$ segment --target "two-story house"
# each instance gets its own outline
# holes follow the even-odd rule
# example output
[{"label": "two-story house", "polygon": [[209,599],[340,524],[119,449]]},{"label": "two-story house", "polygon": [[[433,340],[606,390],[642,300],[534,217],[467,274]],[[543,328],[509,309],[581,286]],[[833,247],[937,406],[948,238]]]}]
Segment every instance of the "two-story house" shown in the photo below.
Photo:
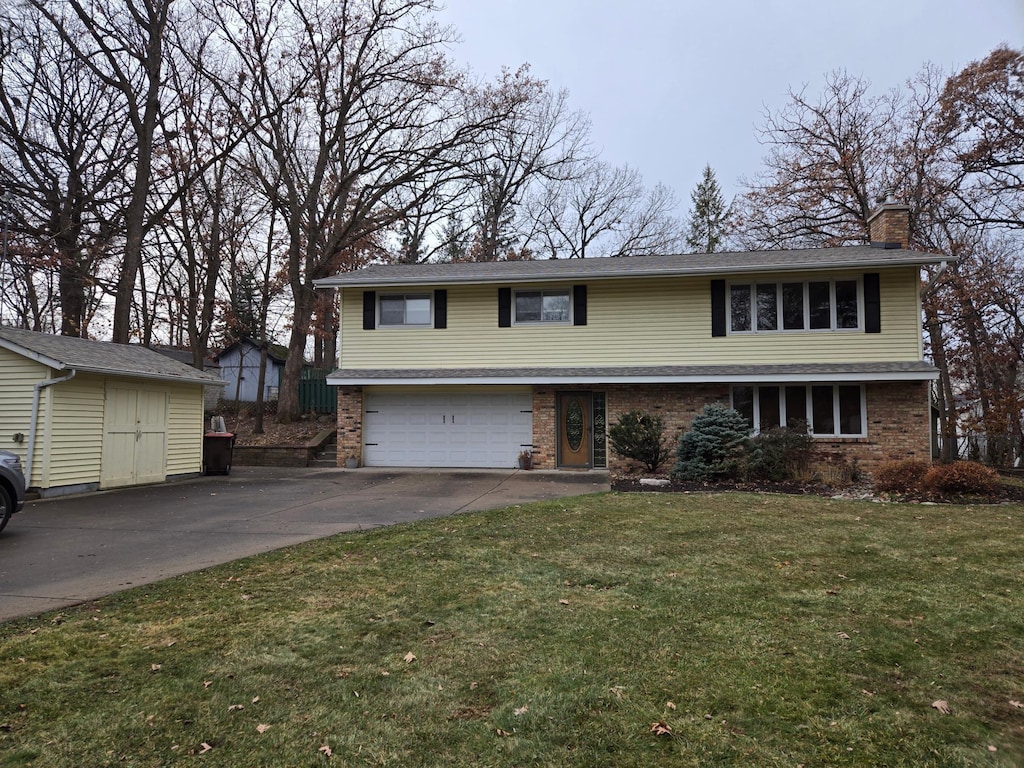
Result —
[{"label": "two-story house", "polygon": [[622,461],[607,447],[606,429],[620,414],[636,407],[662,416],[672,434],[686,427],[707,403],[724,402],[744,414],[754,431],[799,420],[807,422],[817,442],[855,457],[866,470],[889,458],[930,458],[929,383],[938,373],[923,357],[921,323],[921,268],[942,258],[907,249],[908,208],[889,202],[871,218],[872,245],[796,250],[591,259],[371,266],[317,282],[339,290],[341,306],[340,356],[328,383],[338,386],[338,456],[359,455],[366,466],[514,467],[521,450],[529,449],[537,468],[601,468]]}]

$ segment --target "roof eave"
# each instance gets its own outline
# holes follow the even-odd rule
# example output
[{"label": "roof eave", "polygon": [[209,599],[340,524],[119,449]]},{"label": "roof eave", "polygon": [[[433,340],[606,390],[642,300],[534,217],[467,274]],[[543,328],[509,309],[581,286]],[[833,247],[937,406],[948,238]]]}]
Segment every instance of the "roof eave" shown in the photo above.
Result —
[{"label": "roof eave", "polygon": [[703,276],[752,274],[767,272],[820,272],[824,270],[851,269],[876,269],[909,266],[924,266],[950,260],[946,257],[922,254],[918,257],[895,260],[864,261],[860,260],[833,261],[824,266],[821,262],[807,263],[745,265],[712,269],[704,267],[637,270],[622,269],[603,273],[597,273],[580,270],[554,275],[456,275],[441,277],[436,275],[391,277],[387,276],[364,278],[355,278],[357,272],[313,281],[316,288],[367,288],[404,285],[482,285],[512,283],[545,283],[584,280],[588,281],[628,278],[698,277]]},{"label": "roof eave", "polygon": [[876,382],[931,381],[938,379],[938,371],[855,372],[744,374],[637,375],[505,376],[474,376],[426,377],[411,375],[399,377],[347,377],[339,370],[326,378],[327,385],[340,386],[476,385],[557,385],[701,383],[741,384],[790,383],[796,381],[831,383],[842,382]]}]

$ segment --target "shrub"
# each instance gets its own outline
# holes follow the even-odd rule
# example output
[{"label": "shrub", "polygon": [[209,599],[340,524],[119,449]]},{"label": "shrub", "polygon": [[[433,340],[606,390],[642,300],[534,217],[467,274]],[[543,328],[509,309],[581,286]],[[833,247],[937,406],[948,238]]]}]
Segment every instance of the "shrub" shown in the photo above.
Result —
[{"label": "shrub", "polygon": [[751,440],[746,466],[747,479],[777,482],[801,478],[807,475],[814,443],[805,430],[778,427],[762,432]]},{"label": "shrub", "polygon": [[841,452],[829,452],[822,455],[816,459],[814,476],[824,485],[835,488],[847,487],[860,479],[861,472],[856,458],[850,458]]},{"label": "shrub", "polygon": [[999,474],[992,469],[972,461],[958,461],[948,464],[942,464],[931,467],[923,477],[922,485],[926,491],[943,496],[972,495],[988,495],[997,491],[1000,486]]},{"label": "shrub", "polygon": [[643,463],[648,471],[655,473],[668,457],[668,440],[664,435],[664,423],[661,417],[636,410],[632,410],[619,416],[617,422],[609,428],[608,437],[612,449],[620,455]]},{"label": "shrub", "polygon": [[898,460],[884,463],[874,472],[874,489],[877,491],[904,494],[915,493],[922,490],[922,482],[930,467],[930,463],[920,460]]},{"label": "shrub", "polygon": [[720,404],[707,405],[695,418],[690,430],[681,436],[677,453],[678,459],[671,472],[672,479],[679,481],[698,481],[712,479],[730,479],[738,476],[742,467],[744,453],[748,440],[749,427],[745,419],[737,411]]}]

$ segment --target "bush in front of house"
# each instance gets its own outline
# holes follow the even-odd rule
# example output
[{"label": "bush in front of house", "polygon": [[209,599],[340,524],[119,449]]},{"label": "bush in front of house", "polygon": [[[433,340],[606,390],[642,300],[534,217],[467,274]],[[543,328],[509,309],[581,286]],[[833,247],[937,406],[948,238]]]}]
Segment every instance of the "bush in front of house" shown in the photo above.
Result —
[{"label": "bush in front of house", "polygon": [[690,429],[680,437],[677,453],[677,460],[670,475],[674,481],[698,481],[736,478],[740,475],[744,461],[744,454],[748,441],[749,427],[745,419],[737,411],[720,404],[711,404],[695,417]]},{"label": "bush in front of house", "polygon": [[750,440],[745,469],[747,480],[779,482],[789,480],[804,479],[809,475],[814,442],[804,426],[791,428],[777,427],[762,432]]},{"label": "bush in front of house", "polygon": [[874,491],[902,494],[912,494],[921,492],[923,488],[923,481],[931,466],[928,462],[920,460],[895,460],[884,463],[875,470],[873,480]]},{"label": "bush in front of house", "polygon": [[641,462],[649,472],[657,472],[659,467],[667,460],[669,453],[669,443],[664,434],[664,423],[662,417],[636,410],[632,410],[619,416],[617,422],[608,429],[608,440],[613,450],[620,455]]},{"label": "bush in front of house", "polygon": [[952,463],[933,465],[924,475],[920,484],[927,493],[945,497],[954,496],[991,495],[1000,489],[1000,479],[998,473],[992,469],[976,462],[968,461],[957,461]]}]

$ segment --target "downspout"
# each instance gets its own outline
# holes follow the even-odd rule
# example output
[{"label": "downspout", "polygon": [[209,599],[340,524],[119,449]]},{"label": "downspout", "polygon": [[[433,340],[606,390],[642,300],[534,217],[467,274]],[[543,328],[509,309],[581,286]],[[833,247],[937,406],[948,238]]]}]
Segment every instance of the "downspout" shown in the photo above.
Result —
[{"label": "downspout", "polygon": [[35,384],[26,460],[24,472],[26,479],[26,485],[31,485],[33,460],[37,428],[40,399],[40,394],[42,390],[51,386],[68,381],[76,376],[77,371],[72,368],[66,376],[42,381]]}]

